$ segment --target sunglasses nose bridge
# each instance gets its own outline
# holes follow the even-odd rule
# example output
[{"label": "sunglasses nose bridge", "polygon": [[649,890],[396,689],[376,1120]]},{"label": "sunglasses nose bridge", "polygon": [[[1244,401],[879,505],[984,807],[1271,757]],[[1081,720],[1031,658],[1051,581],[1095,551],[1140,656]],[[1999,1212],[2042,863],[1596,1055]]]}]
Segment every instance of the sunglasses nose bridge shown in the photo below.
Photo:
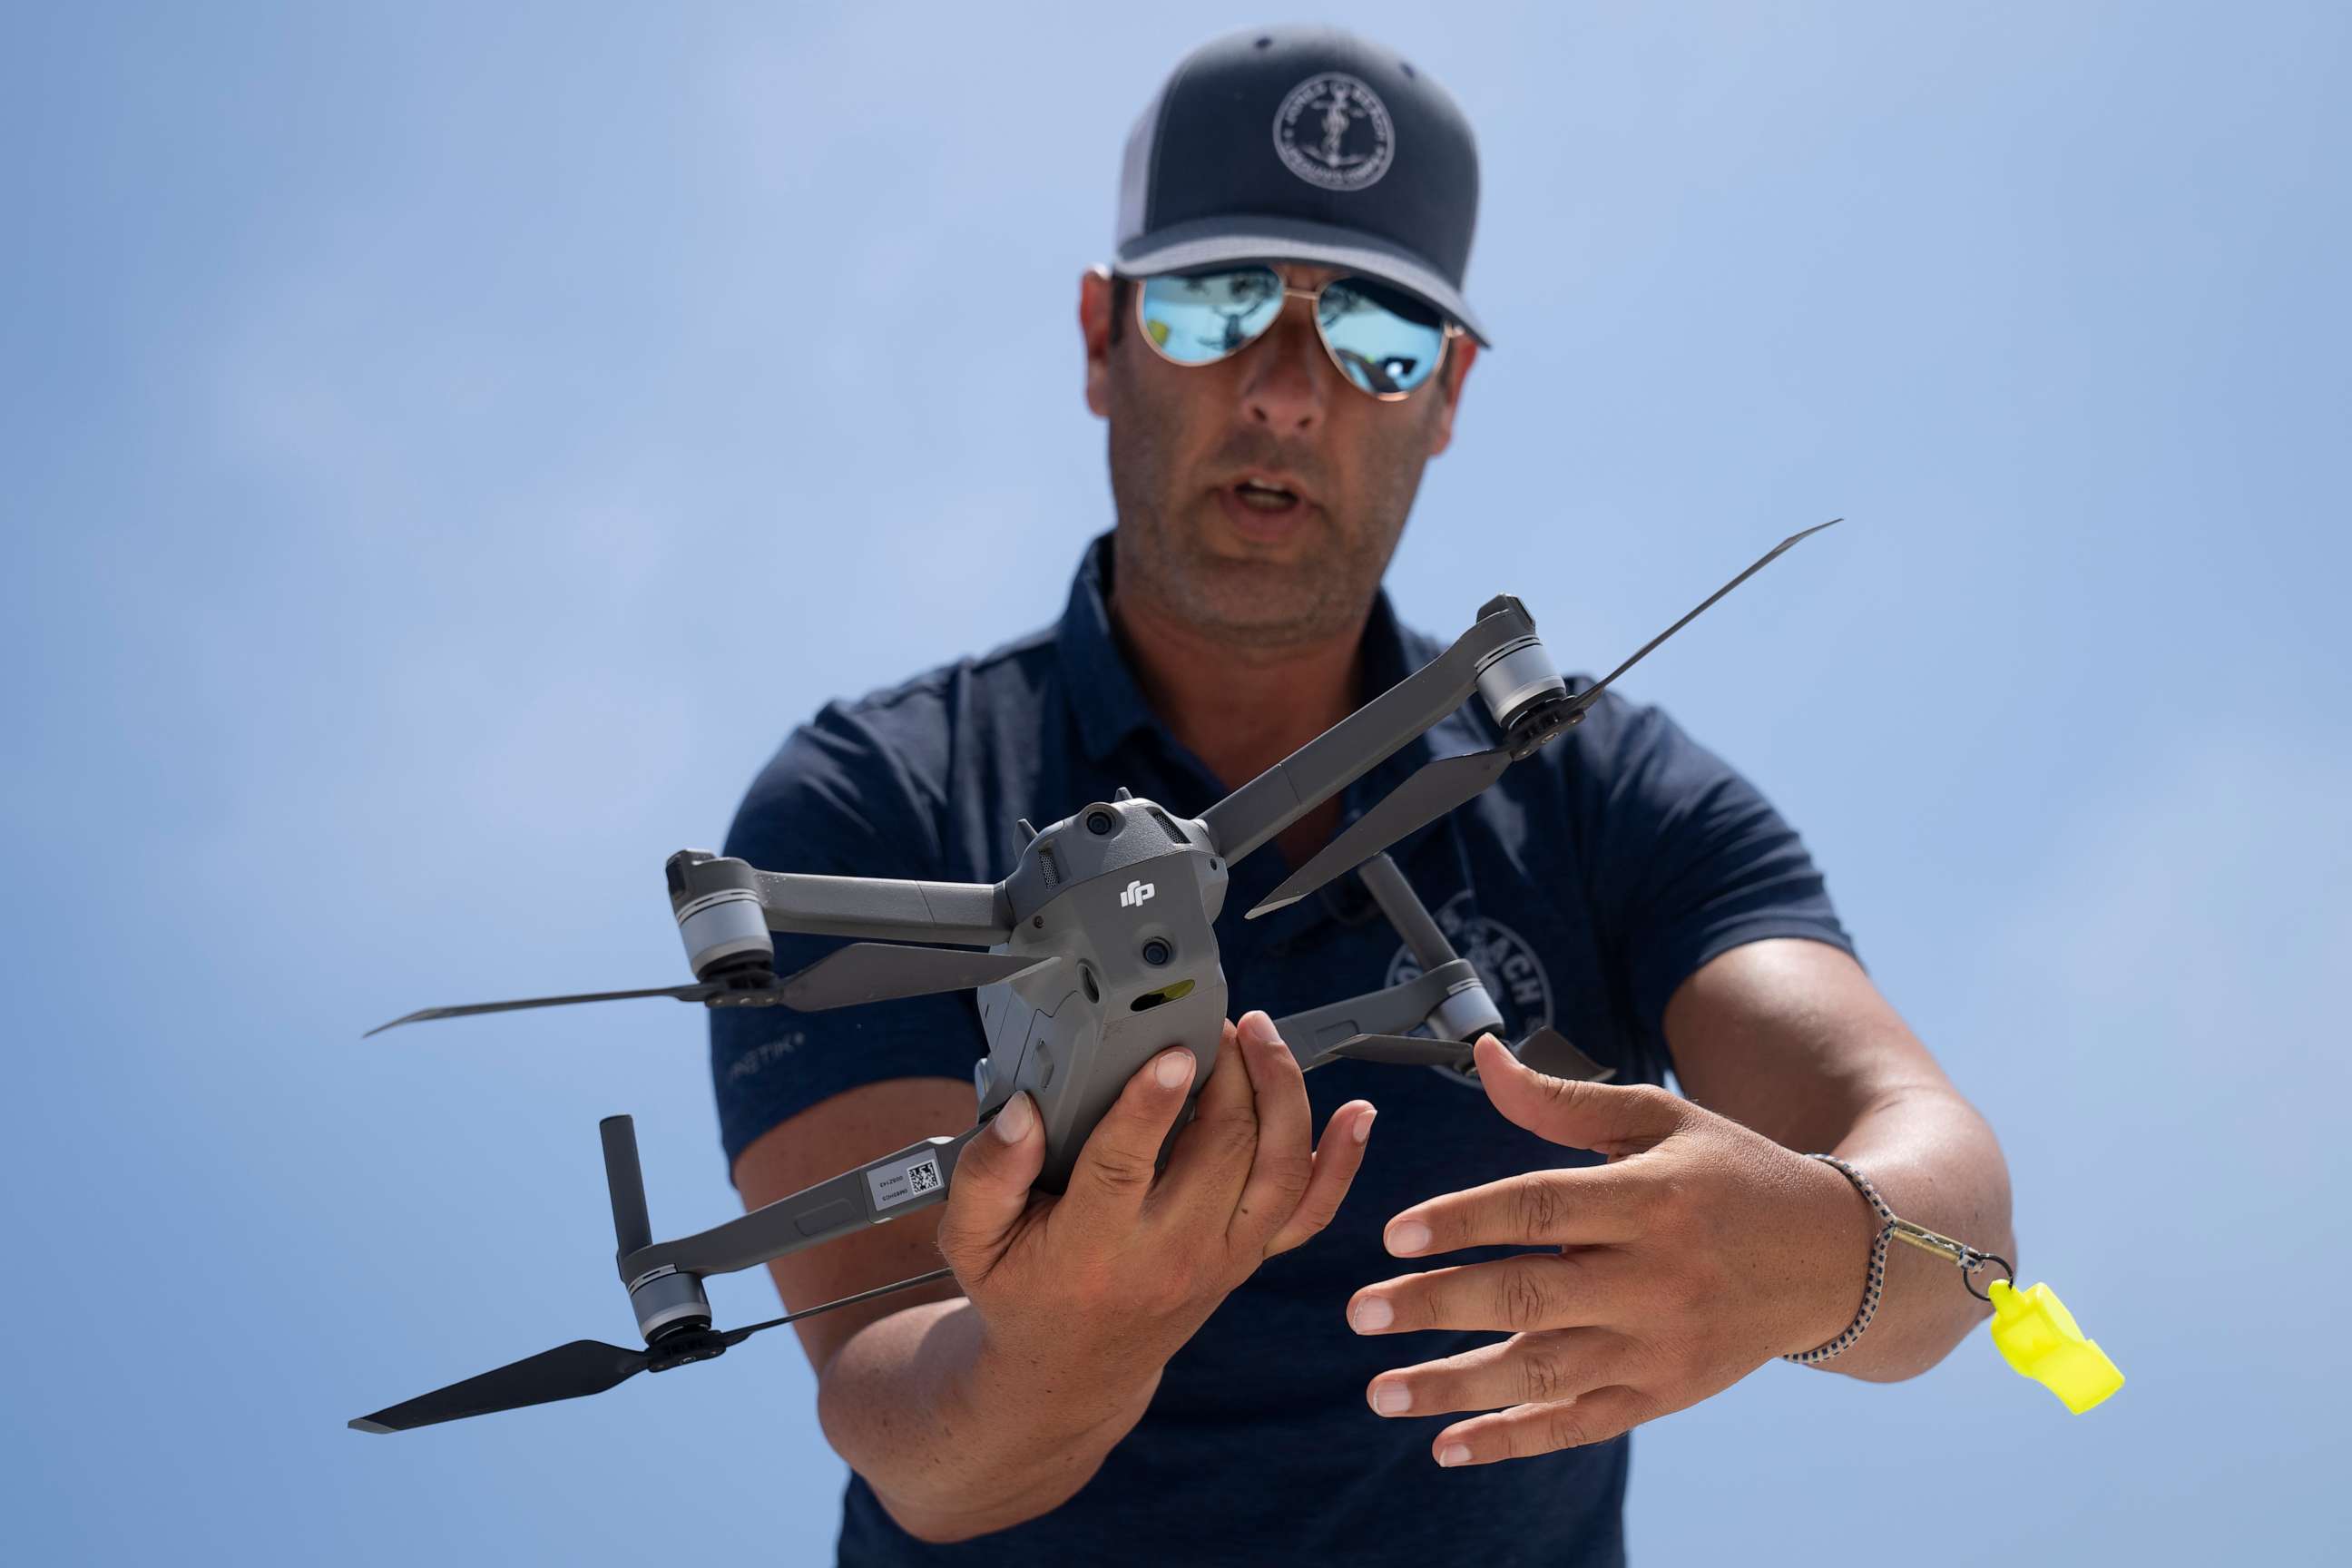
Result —
[{"label": "sunglasses nose bridge", "polygon": [[[1285,287],[1283,307],[1253,342],[1255,363],[1250,367],[1243,393],[1244,404],[1257,421],[1286,428],[1304,428],[1315,423],[1334,392],[1330,382],[1339,378],[1339,370],[1322,331],[1314,290]],[[1292,297],[1307,302],[1303,313],[1289,309]]]}]

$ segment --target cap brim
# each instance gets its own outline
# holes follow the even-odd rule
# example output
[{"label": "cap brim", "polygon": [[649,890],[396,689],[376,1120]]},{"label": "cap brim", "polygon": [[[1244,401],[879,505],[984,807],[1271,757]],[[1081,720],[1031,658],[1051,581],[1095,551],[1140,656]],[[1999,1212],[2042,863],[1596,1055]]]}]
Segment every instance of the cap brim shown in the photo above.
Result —
[{"label": "cap brim", "polygon": [[1335,226],[1271,217],[1239,216],[1186,222],[1138,237],[1118,248],[1115,269],[1129,276],[1145,276],[1239,261],[1298,262],[1336,267],[1368,275],[1412,293],[1457,322],[1484,348],[1492,344],[1458,290],[1418,258],[1374,237]]}]

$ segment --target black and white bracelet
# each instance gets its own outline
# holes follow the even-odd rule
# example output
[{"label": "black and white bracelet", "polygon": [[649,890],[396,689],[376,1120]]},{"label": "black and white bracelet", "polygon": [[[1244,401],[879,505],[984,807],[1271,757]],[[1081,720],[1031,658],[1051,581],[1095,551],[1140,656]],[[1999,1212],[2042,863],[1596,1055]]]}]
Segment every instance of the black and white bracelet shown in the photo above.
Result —
[{"label": "black and white bracelet", "polygon": [[1853,1321],[1836,1338],[1809,1352],[1784,1354],[1779,1359],[1801,1364],[1819,1364],[1837,1356],[1857,1341],[1872,1322],[1883,1294],[1888,1247],[1896,1237],[1948,1258],[1961,1268],[1965,1288],[1982,1300],[1986,1294],[1977,1288],[1974,1276],[1989,1262],[1998,1263],[2012,1279],[2015,1272],[2007,1260],[1896,1216],[1866,1176],[1847,1161],[1832,1154],[1817,1152],[1808,1155],[1840,1171],[1870,1204],[1882,1223],[1872,1247],[1862,1303]]}]

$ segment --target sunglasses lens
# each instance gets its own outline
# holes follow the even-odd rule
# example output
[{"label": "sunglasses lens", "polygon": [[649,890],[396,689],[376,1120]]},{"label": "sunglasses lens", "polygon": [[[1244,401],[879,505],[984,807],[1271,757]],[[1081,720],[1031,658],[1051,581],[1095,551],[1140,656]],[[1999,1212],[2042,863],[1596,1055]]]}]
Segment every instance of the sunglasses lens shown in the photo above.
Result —
[{"label": "sunglasses lens", "polygon": [[1439,312],[1402,291],[1359,276],[1334,280],[1321,294],[1320,321],[1324,336],[1349,378],[1363,390],[1377,395],[1402,394],[1416,388],[1437,367],[1444,342],[1444,321]]},{"label": "sunglasses lens", "polygon": [[1270,268],[1255,267],[1197,274],[1160,276],[1144,279],[1139,292],[1142,328],[1163,354],[1182,364],[1206,364],[1242,349],[1265,331],[1278,316],[1284,301],[1280,277]]}]

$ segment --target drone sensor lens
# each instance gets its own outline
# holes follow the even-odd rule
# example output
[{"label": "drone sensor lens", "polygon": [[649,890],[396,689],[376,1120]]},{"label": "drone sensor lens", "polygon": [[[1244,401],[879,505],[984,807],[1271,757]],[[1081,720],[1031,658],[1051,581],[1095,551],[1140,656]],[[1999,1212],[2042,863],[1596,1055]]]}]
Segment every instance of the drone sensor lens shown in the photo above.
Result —
[{"label": "drone sensor lens", "polygon": [[1085,822],[1088,831],[1097,836],[1109,836],[1114,830],[1117,821],[1111,813],[1098,809],[1089,813]]},{"label": "drone sensor lens", "polygon": [[1146,963],[1155,967],[1167,965],[1172,956],[1172,952],[1169,943],[1161,939],[1155,938],[1146,942],[1142,949],[1142,956]]}]

